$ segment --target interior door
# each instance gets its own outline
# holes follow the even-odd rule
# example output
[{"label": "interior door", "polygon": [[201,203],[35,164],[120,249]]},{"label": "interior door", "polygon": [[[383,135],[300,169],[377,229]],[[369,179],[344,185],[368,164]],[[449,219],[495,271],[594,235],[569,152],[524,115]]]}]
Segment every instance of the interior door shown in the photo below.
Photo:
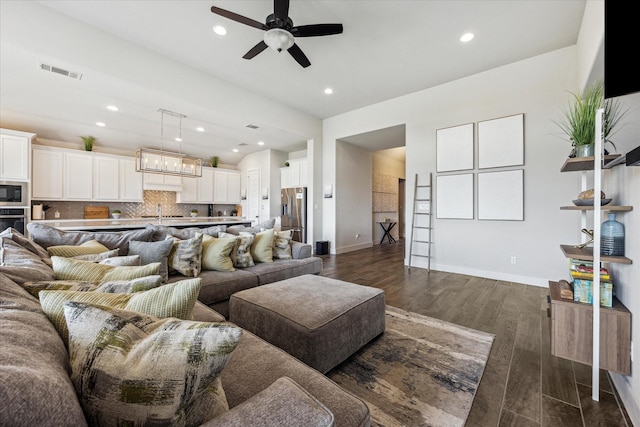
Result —
[{"label": "interior door", "polygon": [[248,170],[247,189],[248,212],[246,213],[247,218],[253,222],[259,221],[260,215],[260,169],[252,169]]}]

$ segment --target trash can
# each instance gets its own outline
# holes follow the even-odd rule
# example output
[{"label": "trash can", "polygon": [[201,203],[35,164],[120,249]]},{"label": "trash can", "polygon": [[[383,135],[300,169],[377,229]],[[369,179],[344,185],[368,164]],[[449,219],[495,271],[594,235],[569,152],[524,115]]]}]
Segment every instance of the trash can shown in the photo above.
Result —
[{"label": "trash can", "polygon": [[329,249],[328,248],[329,242],[327,241],[318,241],[317,240],[316,245],[315,255],[325,255],[329,253]]}]

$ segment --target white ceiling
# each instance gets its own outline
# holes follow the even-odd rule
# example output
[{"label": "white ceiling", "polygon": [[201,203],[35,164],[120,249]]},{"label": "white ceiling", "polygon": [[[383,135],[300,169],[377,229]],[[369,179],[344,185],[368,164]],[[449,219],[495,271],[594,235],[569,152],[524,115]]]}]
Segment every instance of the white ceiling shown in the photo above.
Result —
[{"label": "white ceiling", "polygon": [[[241,57],[262,38],[263,31],[214,15],[209,8],[214,5],[262,22],[273,10],[273,1],[199,1],[145,0],[117,1],[45,0],[36,2],[0,0],[0,126],[38,133],[39,138],[79,143],[79,135],[91,134],[98,137],[97,147],[128,151],[140,146],[160,146],[160,107],[189,116],[182,122],[184,143],[164,142],[163,147],[205,157],[219,155],[223,164],[235,165],[245,154],[267,148],[288,151],[304,149],[306,140],[320,134],[322,119],[575,44],[586,0],[548,0],[345,1],[292,0],[289,15],[295,24],[343,23],[344,34],[295,40],[311,61],[311,67],[302,68],[286,53],[266,50],[250,61]],[[41,61],[84,74],[80,81],[38,70]],[[396,139],[403,131],[371,145],[371,149],[384,149],[404,144]],[[457,40],[464,32],[473,31],[477,37],[466,45]],[[165,120],[165,136],[177,132],[178,122]],[[216,36],[211,28],[219,23],[229,30],[226,37]],[[373,140],[355,137],[354,143],[367,146]],[[118,114],[105,110],[107,104],[119,105]],[[323,94],[324,87],[333,87],[333,96]],[[201,124],[207,131],[201,134],[192,129]],[[108,123],[106,128],[95,127],[96,120]],[[249,123],[259,125],[258,131],[245,128]]]}]

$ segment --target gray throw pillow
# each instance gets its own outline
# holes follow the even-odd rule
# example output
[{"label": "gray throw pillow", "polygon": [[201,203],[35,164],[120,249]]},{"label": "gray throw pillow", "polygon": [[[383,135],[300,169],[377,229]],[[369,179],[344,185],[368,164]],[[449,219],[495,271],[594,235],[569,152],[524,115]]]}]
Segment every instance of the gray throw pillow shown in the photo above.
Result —
[{"label": "gray throw pillow", "polygon": [[161,263],[159,275],[160,274],[164,283],[168,280],[168,257],[173,245],[173,240],[167,240],[154,242],[138,241],[133,241],[129,242],[129,255],[139,255],[141,265],[157,262]]}]

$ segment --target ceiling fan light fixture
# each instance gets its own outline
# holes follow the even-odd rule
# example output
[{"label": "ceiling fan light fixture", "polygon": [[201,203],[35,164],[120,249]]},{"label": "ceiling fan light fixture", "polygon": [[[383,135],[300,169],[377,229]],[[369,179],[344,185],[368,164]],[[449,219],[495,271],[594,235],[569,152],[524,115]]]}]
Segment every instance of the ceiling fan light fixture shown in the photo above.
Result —
[{"label": "ceiling fan light fixture", "polygon": [[264,33],[264,42],[272,49],[280,53],[283,50],[287,50],[292,47],[294,43],[294,39],[293,35],[289,32],[283,29],[279,28],[274,28],[269,30]]}]

